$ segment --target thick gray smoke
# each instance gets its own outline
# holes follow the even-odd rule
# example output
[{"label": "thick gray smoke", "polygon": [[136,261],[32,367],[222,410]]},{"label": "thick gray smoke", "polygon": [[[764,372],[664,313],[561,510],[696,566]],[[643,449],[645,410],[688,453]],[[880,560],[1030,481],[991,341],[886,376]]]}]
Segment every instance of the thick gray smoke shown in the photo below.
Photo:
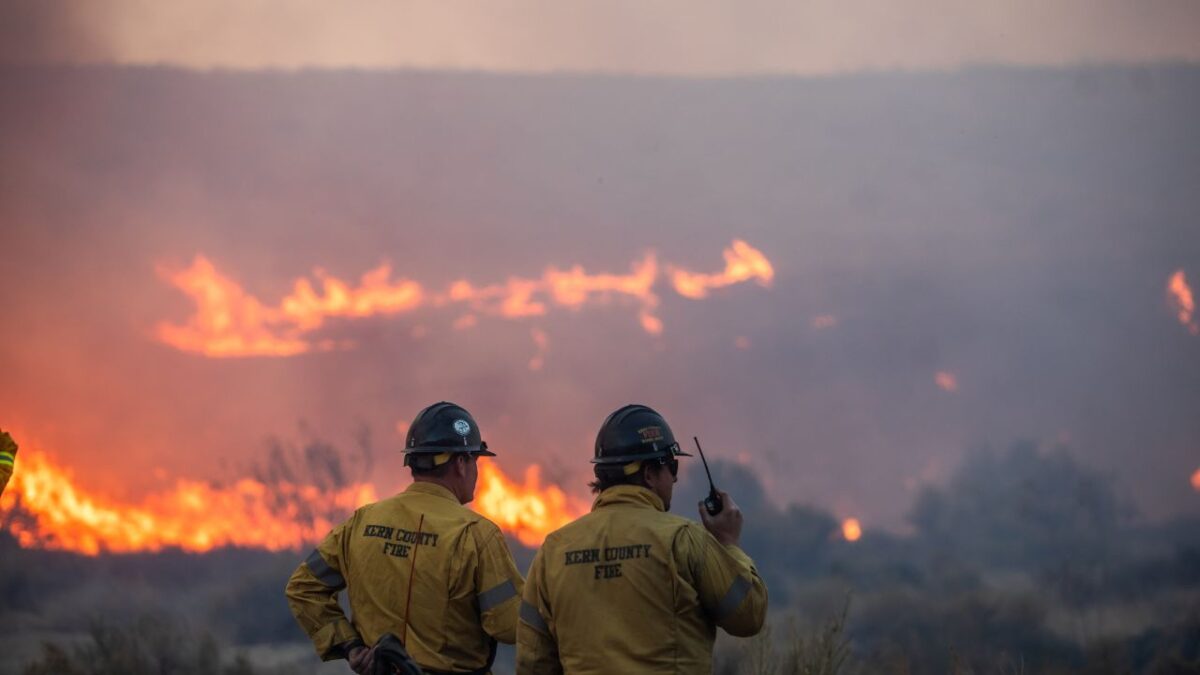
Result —
[{"label": "thick gray smoke", "polygon": [[[196,478],[223,477],[263,451],[262,439],[307,420],[317,428],[351,430],[360,421],[375,430],[379,461],[370,476],[384,493],[403,478],[397,452],[403,427],[424,404],[447,398],[470,407],[510,475],[536,460],[549,477],[584,497],[590,439],[606,413],[629,400],[656,405],[685,436],[699,433],[719,459],[743,458],[765,478],[771,500],[812,503],[875,526],[897,527],[920,485],[948,477],[966,448],[1025,437],[1060,443],[1090,465],[1119,476],[1150,518],[1200,508],[1189,482],[1200,432],[1200,342],[1177,323],[1165,296],[1166,277],[1181,267],[1200,279],[1200,212],[1192,193],[1199,176],[1200,69],[1166,66],[1146,69],[978,70],[946,75],[868,75],[820,79],[679,80],[398,73],[200,74],[158,69],[4,68],[0,119],[0,240],[11,282],[0,287],[9,330],[0,335],[0,410],[94,485],[136,493],[124,465]],[[316,266],[349,281],[386,258],[399,275],[439,290],[460,278],[482,285],[580,263],[590,272],[626,272],[645,249],[692,270],[720,270],[720,251],[738,236],[765,252],[777,271],[772,289],[736,285],[692,301],[659,284],[664,333],[656,339],[639,328],[635,307],[613,303],[515,321],[482,317],[473,328],[456,329],[453,309],[428,308],[395,317],[331,321],[318,337],[353,341],[356,348],[281,359],[211,359],[176,351],[154,340],[154,325],[186,320],[192,302],[158,276],[159,265],[186,265],[197,252],[269,306]],[[549,343],[541,370],[530,371],[535,327]],[[122,447],[121,471],[95,447]],[[955,376],[954,392],[938,386],[938,372]],[[134,412],[144,424],[112,424]]]}]

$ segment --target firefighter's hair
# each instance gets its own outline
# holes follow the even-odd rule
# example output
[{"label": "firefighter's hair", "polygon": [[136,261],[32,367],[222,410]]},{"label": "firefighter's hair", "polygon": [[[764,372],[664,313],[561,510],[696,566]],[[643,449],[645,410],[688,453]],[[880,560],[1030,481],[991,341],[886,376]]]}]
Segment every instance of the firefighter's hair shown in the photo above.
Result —
[{"label": "firefighter's hair", "polygon": [[[450,471],[450,468],[459,456],[465,456],[465,453],[452,455],[449,460],[439,465],[434,466],[431,461],[432,457],[428,457],[429,462],[414,459],[410,463],[409,467],[413,477],[432,478],[445,478]],[[421,460],[425,460],[427,458],[421,458]]]},{"label": "firefighter's hair", "polygon": [[646,461],[637,471],[630,475],[626,475],[624,471],[625,465],[594,465],[594,472],[596,479],[588,484],[592,491],[597,494],[611,487],[622,485],[634,485],[646,487],[645,473],[653,467],[660,466]]}]

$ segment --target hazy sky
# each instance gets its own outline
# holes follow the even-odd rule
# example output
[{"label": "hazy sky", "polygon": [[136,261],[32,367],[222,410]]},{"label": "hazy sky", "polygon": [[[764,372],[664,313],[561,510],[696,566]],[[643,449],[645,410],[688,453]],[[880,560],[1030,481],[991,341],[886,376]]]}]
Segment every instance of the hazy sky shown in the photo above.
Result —
[{"label": "hazy sky", "polygon": [[[604,413],[633,399],[658,404],[683,431],[703,435],[716,458],[748,464],[778,501],[811,502],[891,528],[923,485],[943,480],[968,449],[1029,439],[1048,447],[1059,443],[1118,480],[1150,515],[1194,511],[1200,338],[1178,323],[1164,289],[1173,272],[1200,278],[1197,120],[1200,109],[1200,2],[1189,0],[950,1],[466,0],[319,2],[315,0],[13,0],[0,7],[0,268],[22,283],[0,285],[0,306],[17,330],[0,332],[0,422],[72,466],[85,486],[132,499],[174,477],[227,479],[247,474],[277,437],[294,444],[322,436],[347,449],[366,428],[382,457],[371,478],[385,491],[400,472],[394,445],[415,410],[437,398],[458,399],[483,419],[508,471],[537,461],[549,479],[585,493],[591,439]],[[437,294],[459,280],[482,286],[540,277],[550,265],[626,276],[651,250],[664,267],[652,301],[622,297],[503,322],[485,312],[461,316],[436,299],[400,317],[329,321],[316,338],[357,346],[280,358],[211,359],[171,348],[155,337],[158,325],[185,323],[193,305],[161,275],[204,256],[267,308],[317,268],[350,282],[382,263]],[[698,301],[667,289],[668,264],[714,274],[733,239],[745,239],[772,259],[778,276],[770,289],[743,283]],[[645,331],[646,312],[666,328]],[[121,448],[118,467],[102,449]]]},{"label": "hazy sky", "polygon": [[0,7],[0,62],[108,62],[244,69],[320,67],[466,69],[533,72],[570,71],[671,74],[696,76],[759,73],[821,74],[867,70],[947,69],[976,64],[1054,65],[1200,60],[1200,3],[1187,0],[1013,0],[981,2],[946,0],[820,0],[808,3],[783,0],[578,0],[566,1],[504,0],[360,0],[334,3],[316,0],[111,0],[102,3],[73,0],[15,0]]},{"label": "hazy sky", "polygon": [[[421,406],[445,397],[470,407],[511,474],[536,461],[546,477],[585,499],[591,443],[604,414],[631,400],[659,406],[684,438],[699,434],[714,459],[747,462],[779,502],[814,503],[868,524],[899,525],[920,486],[944,479],[970,448],[1030,439],[1047,447],[1061,442],[1088,465],[1114,475],[1148,515],[1196,511],[1200,501],[1189,483],[1200,444],[1200,338],[1181,325],[1165,291],[1176,270],[1200,280],[1200,205],[1194,197],[1200,170],[1200,68],[1160,67],[1063,70],[978,69],[961,73],[721,80],[437,73],[209,73],[125,68],[6,68],[0,107],[0,258],[9,282],[0,286],[7,330],[0,332],[0,425],[74,470],[82,485],[117,499],[154,491],[176,479],[238,478],[265,455],[271,437],[299,444],[314,435],[351,450],[357,429],[368,427],[378,459],[370,476],[383,494],[403,475],[396,450],[408,422]],[[742,238],[768,255],[778,275],[770,289],[745,282],[693,300],[657,283],[659,336],[642,329],[638,304],[619,298],[509,320],[481,313],[465,325],[459,305],[431,305],[397,315],[329,320],[313,337],[353,341],[355,348],[282,357],[210,358],[156,340],[156,325],[186,323],[195,305],[158,273],[204,257],[266,306],[275,306],[316,268],[351,282],[381,263],[436,293],[463,279],[478,287],[581,264],[590,273],[627,274],[648,249],[665,265],[716,273],[732,239]]]}]

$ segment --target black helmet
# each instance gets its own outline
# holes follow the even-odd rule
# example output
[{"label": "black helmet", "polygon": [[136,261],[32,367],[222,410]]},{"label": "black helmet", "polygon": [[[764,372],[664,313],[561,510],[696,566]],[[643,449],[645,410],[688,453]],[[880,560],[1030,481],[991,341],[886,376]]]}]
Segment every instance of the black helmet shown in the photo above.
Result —
[{"label": "black helmet", "polygon": [[416,417],[409,428],[404,451],[404,465],[409,466],[414,458],[425,455],[421,464],[432,466],[443,463],[436,456],[445,453],[469,453],[473,455],[495,456],[482,440],[478,426],[469,412],[456,404],[442,401],[425,408]]},{"label": "black helmet", "polygon": [[598,465],[615,465],[650,459],[691,455],[681,451],[666,420],[653,409],[643,405],[631,404],[618,409],[605,419],[596,438],[595,455],[591,462]]}]

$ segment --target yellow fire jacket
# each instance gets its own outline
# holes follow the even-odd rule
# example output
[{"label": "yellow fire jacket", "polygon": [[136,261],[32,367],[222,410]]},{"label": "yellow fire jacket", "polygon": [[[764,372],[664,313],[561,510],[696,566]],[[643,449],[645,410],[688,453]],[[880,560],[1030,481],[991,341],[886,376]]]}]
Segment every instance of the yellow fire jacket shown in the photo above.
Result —
[{"label": "yellow fire jacket", "polygon": [[517,675],[626,673],[687,674],[711,672],[711,654],[717,626],[736,636],[751,636],[761,630],[766,615],[767,591],[750,558],[737,547],[722,545],[698,523],[666,512],[661,499],[648,489],[635,486],[616,486],[603,491],[596,499],[591,513],[549,535],[532,563],[521,606],[517,650]]},{"label": "yellow fire jacket", "polygon": [[[372,646],[387,631],[401,637],[411,655],[426,671],[467,672],[484,668],[491,660],[496,641],[513,643],[523,582],[497,525],[461,505],[448,489],[428,482],[415,482],[402,493],[359,509],[350,519],[330,532],[287,582],[286,594],[292,612],[324,661],[345,657],[340,646],[357,638]],[[353,619],[348,621],[338,603],[337,594],[346,588]]]},{"label": "yellow fire jacket", "polygon": [[0,431],[0,494],[2,494],[14,470],[15,458],[17,451],[17,446],[8,433]]},{"label": "yellow fire jacket", "polygon": [[0,453],[0,494],[3,494],[5,488],[14,470],[15,458],[10,455],[4,453]]}]

